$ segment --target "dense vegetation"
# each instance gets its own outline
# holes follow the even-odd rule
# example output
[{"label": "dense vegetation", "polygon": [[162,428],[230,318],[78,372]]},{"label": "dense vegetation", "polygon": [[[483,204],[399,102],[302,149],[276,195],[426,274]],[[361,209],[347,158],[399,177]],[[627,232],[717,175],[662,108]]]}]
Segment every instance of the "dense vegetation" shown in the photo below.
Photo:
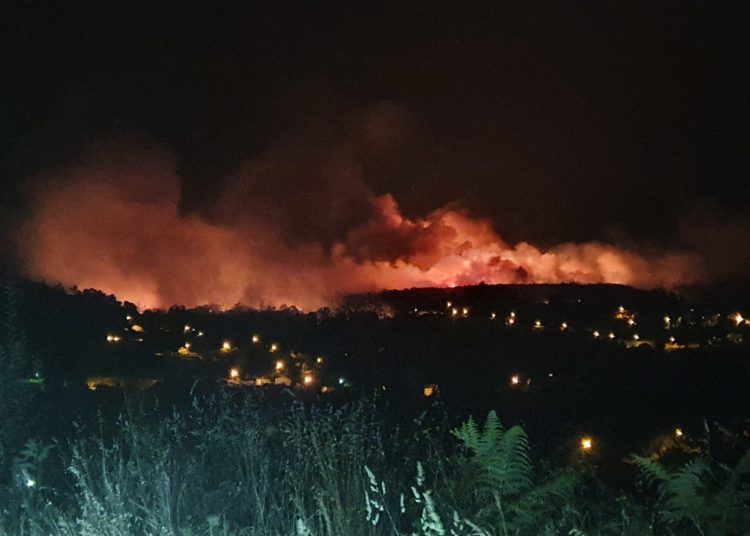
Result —
[{"label": "dense vegetation", "polygon": [[[750,529],[750,459],[744,434],[707,423],[688,438],[661,437],[621,462],[630,485],[602,475],[598,446],[588,449],[562,444],[556,449],[539,449],[524,425],[503,426],[519,419],[500,403],[493,411],[457,411],[439,398],[408,406],[386,390],[358,391],[350,396],[325,400],[308,398],[294,390],[238,390],[221,386],[125,394],[118,391],[84,399],[36,375],[49,369],[49,356],[39,354],[27,336],[28,324],[19,321],[17,296],[10,289],[3,292],[0,346],[0,478],[0,535],[286,535],[451,534],[462,535],[580,534],[626,535],[657,534],[746,534]],[[68,382],[64,371],[56,371],[58,383]]]}]

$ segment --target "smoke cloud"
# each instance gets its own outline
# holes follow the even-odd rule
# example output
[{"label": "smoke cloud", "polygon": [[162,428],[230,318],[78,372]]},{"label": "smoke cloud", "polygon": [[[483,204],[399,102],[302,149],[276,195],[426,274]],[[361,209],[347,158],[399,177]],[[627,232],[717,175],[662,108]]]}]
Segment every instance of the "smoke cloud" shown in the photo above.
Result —
[{"label": "smoke cloud", "polygon": [[181,209],[182,194],[177,159],[147,140],[121,140],[92,148],[77,165],[33,180],[28,192],[33,210],[21,221],[16,243],[26,277],[85,288],[96,288],[146,308],[202,304],[264,306],[294,305],[307,310],[334,304],[345,294],[395,288],[510,283],[620,283],[645,288],[672,288],[697,282],[702,276],[701,258],[689,253],[645,253],[601,243],[566,243],[545,250],[527,243],[507,244],[488,220],[475,217],[458,206],[438,207],[431,213],[418,217],[405,216],[392,194],[373,191],[367,184],[368,161],[390,158],[409,134],[410,115],[398,106],[386,103],[356,111],[334,126],[314,122],[276,139],[259,156],[247,160],[218,185],[205,184],[207,202],[186,214]]}]

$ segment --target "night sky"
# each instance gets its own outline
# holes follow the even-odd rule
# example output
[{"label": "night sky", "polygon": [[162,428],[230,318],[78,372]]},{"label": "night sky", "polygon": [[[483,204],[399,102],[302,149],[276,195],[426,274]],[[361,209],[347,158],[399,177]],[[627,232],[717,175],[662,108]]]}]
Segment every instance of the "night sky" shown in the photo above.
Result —
[{"label": "night sky", "polygon": [[[490,220],[502,238],[511,243],[525,240],[544,248],[565,242],[601,241],[640,250],[669,249],[704,255],[709,269],[731,278],[747,272],[750,229],[750,110],[748,4],[673,2],[600,2],[587,4],[550,2],[493,2],[469,10],[461,3],[396,3],[392,8],[354,2],[223,9],[206,2],[201,9],[167,8],[162,2],[94,3],[86,9],[49,1],[2,7],[0,154],[7,249],[13,254],[14,233],[34,207],[39,175],[52,184],[101,144],[168,154],[179,178],[179,216],[221,219],[211,207],[227,193],[227,180],[250,161],[301,158],[292,179],[274,172],[252,183],[272,200],[276,191],[315,197],[321,187],[337,190],[337,183],[299,170],[343,147],[356,162],[357,178],[375,196],[391,193],[405,216],[417,219],[447,204]],[[283,240],[296,244],[315,239],[327,248],[352,226],[337,219],[318,233],[304,217],[281,233]],[[317,210],[337,211],[328,203]]]}]

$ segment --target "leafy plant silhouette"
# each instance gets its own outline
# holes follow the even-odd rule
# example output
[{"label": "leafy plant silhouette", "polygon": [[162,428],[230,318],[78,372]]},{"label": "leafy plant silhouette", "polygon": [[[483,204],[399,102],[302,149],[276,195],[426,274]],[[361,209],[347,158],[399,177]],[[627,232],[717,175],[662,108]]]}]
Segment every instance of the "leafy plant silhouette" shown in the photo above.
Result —
[{"label": "leafy plant silhouette", "polygon": [[539,528],[549,524],[552,518],[561,523],[563,507],[572,499],[579,478],[571,471],[564,471],[542,478],[537,476],[531,461],[528,437],[525,431],[518,424],[505,431],[495,412],[491,410],[482,428],[471,417],[452,433],[461,440],[470,455],[463,461],[459,496],[463,493],[469,504],[479,505],[479,510],[470,517],[481,524],[492,526],[502,534],[538,533]]},{"label": "leafy plant silhouette", "polygon": [[747,451],[734,467],[715,462],[707,457],[696,458],[675,469],[669,469],[656,460],[637,456],[633,457],[634,462],[640,469],[646,481],[657,486],[659,497],[659,516],[664,522],[680,526],[691,525],[701,534],[710,535],[718,535],[747,534],[750,529],[750,451]]}]

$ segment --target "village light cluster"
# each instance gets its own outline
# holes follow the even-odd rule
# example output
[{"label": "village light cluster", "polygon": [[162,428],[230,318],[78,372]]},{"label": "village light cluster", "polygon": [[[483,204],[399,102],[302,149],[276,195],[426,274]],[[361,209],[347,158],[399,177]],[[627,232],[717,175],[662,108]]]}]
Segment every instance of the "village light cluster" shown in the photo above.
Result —
[{"label": "village light cluster", "polygon": [[[455,318],[460,317],[464,318],[468,318],[470,313],[470,308],[465,306],[461,307],[454,307],[452,301],[446,301],[446,307],[450,312],[451,316]],[[419,309],[414,309],[415,313]]]},{"label": "village light cluster", "polygon": [[[230,367],[226,380],[228,384],[236,386],[251,386],[260,387],[268,385],[287,386],[293,385],[292,380],[285,373],[289,367],[284,359],[277,359],[273,364],[273,370],[275,377],[260,376],[246,380],[243,378],[239,367]],[[304,362],[299,362],[295,364],[302,367],[299,379],[300,385],[307,387],[318,383],[317,378]],[[201,354],[193,351],[193,342],[189,340],[183,343],[175,353],[186,358],[201,358]],[[234,353],[240,349],[229,339],[224,339],[219,348],[219,352],[226,354]],[[198,338],[205,334],[201,331],[196,332],[195,328],[189,324],[185,324],[181,330],[184,335],[195,333]],[[268,345],[267,350],[269,354],[280,353],[281,347],[280,343],[275,342]],[[314,356],[314,364],[320,369],[326,360],[322,355]],[[261,343],[261,336],[257,333],[250,336],[250,342],[254,345]],[[111,343],[118,342],[122,339],[118,335],[108,334],[107,341]],[[321,393],[330,393],[336,389],[330,386],[321,386]],[[292,352],[288,355],[295,360],[303,358],[303,354]],[[89,390],[95,390],[101,382],[97,380],[96,382],[89,382]],[[345,385],[345,379],[339,378],[339,385]]]},{"label": "village light cluster", "polygon": [[[654,345],[653,334],[658,325],[668,332],[664,334],[664,352],[699,347],[697,343],[681,341],[678,345],[676,334],[682,339],[682,326],[694,326],[701,321],[690,317],[690,313],[653,315],[640,318],[651,318],[651,333],[645,324],[640,333],[630,330],[629,336],[624,329],[612,331],[584,327],[573,329],[568,321],[540,315],[536,319],[529,313],[530,318],[521,323],[517,311],[509,311],[505,317],[506,327],[521,326],[530,331],[542,331],[546,324],[559,326],[558,332],[565,332],[567,337],[577,333],[597,339],[618,340],[625,348],[634,348],[644,345]],[[287,372],[297,371],[297,385],[304,387],[323,382],[311,372],[321,370],[325,357],[282,352],[280,343],[272,342],[262,348],[279,359],[272,361],[271,375],[242,381],[239,368],[230,368],[228,380],[235,385],[293,385],[292,380]],[[205,335],[190,324],[178,324],[177,333],[181,330],[187,340],[172,355],[178,354],[186,358],[202,358],[201,349],[194,350],[193,345],[201,347],[197,338]],[[447,301],[444,315],[453,317],[468,318],[471,310],[470,306],[456,305],[451,301]],[[632,328],[636,325],[636,314],[621,305],[615,311],[614,318]],[[527,391],[532,381],[517,374],[512,374],[508,384],[520,391]],[[749,324],[739,311],[725,316],[725,326],[733,325],[736,329]],[[230,354],[241,349],[227,338],[220,344],[219,353]],[[125,331],[146,332],[142,326],[135,323],[131,314],[125,317],[129,325],[124,327]],[[742,343],[743,332],[737,329],[726,335],[726,340],[737,343]],[[721,315],[717,313],[707,318],[702,316],[704,326],[718,326]],[[122,341],[123,337],[112,332],[106,335],[107,343],[114,344]],[[250,336],[250,342],[254,345],[260,345],[261,336],[257,333]],[[437,395],[424,386],[423,394],[428,397]],[[429,309],[410,308],[413,312],[426,311],[421,316],[430,314]],[[321,392],[331,392],[334,388],[321,384]],[[674,437],[682,437],[682,430],[676,427],[673,431]],[[499,314],[491,312],[488,319],[496,320]],[[164,329],[147,326],[153,333]],[[338,378],[339,385],[349,384],[342,378]],[[144,341],[130,337],[127,341]],[[309,364],[298,359],[311,359]],[[614,326],[604,324],[603,328],[613,328]],[[549,300],[545,300],[545,304],[549,305]],[[433,310],[431,314],[440,314]],[[89,388],[96,389],[97,384]],[[587,450],[582,443],[581,448]]]},{"label": "village light cluster", "polygon": [[[276,354],[267,358],[285,358],[272,361],[276,375],[271,374],[255,378],[238,367],[229,368],[228,377],[218,378],[222,383],[231,385],[235,388],[247,386],[292,385],[313,394],[319,386],[319,393],[326,394],[341,388],[323,384],[322,366],[325,360],[322,356],[311,356],[295,355],[295,352],[280,352],[280,343],[273,343],[256,348],[258,350]],[[617,338],[615,331],[607,331],[607,328],[613,328],[621,335],[620,342],[629,347],[637,346],[630,341],[641,342],[641,335],[631,330],[616,327],[609,312],[606,312],[610,324],[600,323],[601,332],[597,329],[592,331],[586,327],[573,329],[568,322],[542,315],[529,325],[529,320],[535,318],[530,314],[519,323],[526,330],[544,330],[544,322],[551,326],[559,326],[559,331],[574,334],[580,329],[581,337],[601,338],[606,334],[606,339],[613,340]],[[662,335],[662,341],[666,339],[668,343],[678,349],[677,340],[673,333],[682,338],[681,325],[686,322],[681,315],[643,315],[639,314],[642,325],[641,334],[647,343],[652,336],[645,324],[652,323],[652,334],[661,323],[667,332]],[[597,455],[602,446],[595,446],[594,438],[588,435],[581,437],[573,436],[569,448],[578,450],[591,456]],[[530,390],[531,380],[514,373],[507,381],[517,397],[524,397]],[[195,342],[185,341],[177,353],[192,357],[199,355],[190,352],[194,344],[200,348],[200,342],[188,333],[195,333],[195,328],[187,324],[183,328],[184,338]],[[636,325],[635,314],[620,306],[615,314],[615,318],[632,327]],[[725,316],[724,326],[730,326],[729,321],[736,327],[748,325],[748,321],[738,312]],[[675,441],[688,441],[682,428],[676,426],[662,435]],[[448,302],[449,309],[443,315],[468,317],[470,309],[466,307],[454,307]],[[440,397],[436,383],[422,386],[422,395],[427,398]],[[110,386],[109,379],[95,379],[87,382],[89,389],[95,391],[100,386]],[[226,353],[239,350],[230,339],[222,341],[220,351]],[[513,326],[519,318],[515,311],[511,311],[505,319],[506,326]],[[116,343],[122,340],[121,336],[110,333],[106,337],[107,342]],[[262,339],[259,334],[253,334],[250,339],[253,345],[258,345]],[[141,326],[132,324],[132,316],[131,325],[124,330],[144,331]],[[283,373],[288,369],[296,371],[294,384],[288,374]],[[338,386],[348,385],[344,377],[338,377]],[[496,320],[497,314],[493,312],[489,315],[489,320]],[[216,354],[216,339],[210,344]],[[302,357],[309,359],[309,364],[298,360]],[[482,314],[474,317],[483,318],[486,323],[487,316]],[[178,323],[175,330],[180,339],[179,328]],[[148,326],[152,333],[156,331],[152,326]],[[203,336],[203,332],[197,332],[198,337]],[[547,377],[552,378],[554,374],[550,372]],[[631,332],[629,341],[626,332]],[[125,335],[128,341],[135,340]],[[739,333],[741,329],[735,329],[734,333]],[[533,389],[537,388],[536,378]],[[521,317],[526,315],[521,310]],[[538,384],[543,388],[544,382]],[[502,329],[501,325],[494,329]],[[318,367],[312,364],[312,359]],[[560,336],[571,337],[567,334]],[[381,389],[386,390],[385,384]],[[573,324],[577,326],[577,319]]]},{"label": "village light cluster", "polygon": [[[637,348],[646,345],[654,348],[658,340],[649,334],[645,336],[641,333],[631,331],[629,335],[622,334],[619,338],[616,331],[611,330],[603,331],[598,328],[584,328],[583,332],[589,332],[594,339],[603,339],[614,342],[618,341],[628,348]],[[677,343],[674,335],[670,335],[662,341],[663,350],[669,352],[677,350],[700,348],[702,344],[716,344],[716,339],[704,342]],[[676,318],[667,312],[661,318],[661,327],[673,333],[684,325],[694,326],[697,320],[693,319],[685,320],[682,315]],[[635,328],[638,324],[635,313],[621,305],[616,308],[614,315],[615,319],[621,321],[629,328]],[[469,308],[455,306],[453,301],[446,301],[447,315],[456,318],[468,318]],[[511,311],[504,318],[505,327],[511,327],[519,325],[519,317],[516,311]],[[728,316],[736,327],[750,324],[747,320],[738,312]],[[537,318],[531,321],[530,330],[540,332],[545,329],[546,320],[542,318]],[[558,325],[559,332],[572,333],[576,332],[567,320],[560,320]],[[716,326],[721,315],[715,314],[708,319],[702,317],[702,326]],[[739,345],[743,340],[742,334],[727,334],[726,340]],[[498,313],[490,312],[487,318],[491,320],[497,319]],[[542,302],[548,306],[551,301],[547,299]],[[581,303],[580,299],[576,302]]]}]

